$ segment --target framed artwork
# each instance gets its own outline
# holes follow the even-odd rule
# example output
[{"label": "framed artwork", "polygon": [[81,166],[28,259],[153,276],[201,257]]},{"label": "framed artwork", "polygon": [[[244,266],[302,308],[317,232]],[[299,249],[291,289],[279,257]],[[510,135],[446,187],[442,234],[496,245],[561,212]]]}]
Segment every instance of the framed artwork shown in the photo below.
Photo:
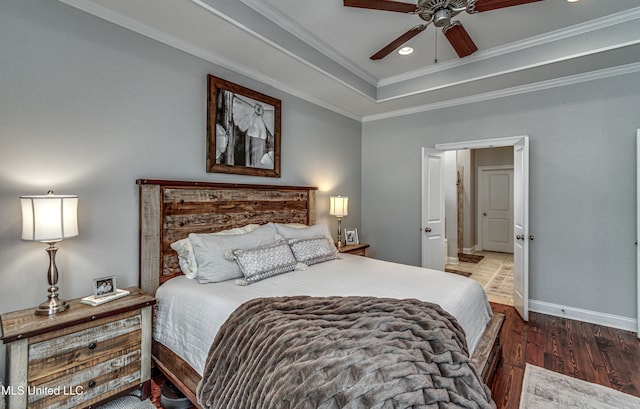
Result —
[{"label": "framed artwork", "polygon": [[231,82],[209,75],[208,80],[207,124],[207,172],[235,174],[270,177],[280,177],[281,131],[281,101]]},{"label": "framed artwork", "polygon": [[117,292],[116,283],[116,276],[106,276],[108,277],[95,278],[93,281],[93,295],[97,298],[106,296],[114,294]]},{"label": "framed artwork", "polygon": [[345,241],[346,245],[348,245],[359,244],[358,233],[356,228],[350,229],[345,228]]}]

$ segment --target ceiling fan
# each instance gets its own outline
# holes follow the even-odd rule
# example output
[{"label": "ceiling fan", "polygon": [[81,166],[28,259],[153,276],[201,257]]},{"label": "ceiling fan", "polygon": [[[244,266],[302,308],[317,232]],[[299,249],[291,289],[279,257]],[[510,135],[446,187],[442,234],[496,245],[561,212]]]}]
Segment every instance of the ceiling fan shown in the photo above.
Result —
[{"label": "ceiling fan", "polygon": [[519,5],[543,0],[418,0],[417,5],[408,3],[388,0],[344,0],[344,6],[396,12],[418,15],[425,23],[414,27],[397,38],[369,58],[373,60],[378,60],[383,58],[418,34],[426,29],[428,25],[432,23],[437,27],[441,27],[445,36],[460,58],[466,57],[477,51],[477,47],[463,26],[460,22],[450,20],[455,16],[464,11],[470,14]]}]

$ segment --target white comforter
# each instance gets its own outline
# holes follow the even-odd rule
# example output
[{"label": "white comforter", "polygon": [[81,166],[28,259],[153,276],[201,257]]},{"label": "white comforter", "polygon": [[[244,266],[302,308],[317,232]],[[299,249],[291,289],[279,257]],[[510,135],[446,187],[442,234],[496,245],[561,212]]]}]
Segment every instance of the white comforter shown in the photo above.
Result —
[{"label": "white comforter", "polygon": [[347,295],[399,298],[415,298],[436,303],[455,316],[465,331],[470,353],[474,351],[476,345],[492,315],[491,309],[483,289],[476,281],[453,274],[346,254],[340,259],[314,265],[305,271],[297,271],[277,276],[246,286],[237,286],[234,280],[218,283],[200,284],[183,276],[175,278],[162,285],[155,294],[158,302],[154,326],[154,339],[168,347],[187,362],[201,375],[210,346],[219,328],[233,310],[246,301],[259,297],[302,295],[318,296]]}]

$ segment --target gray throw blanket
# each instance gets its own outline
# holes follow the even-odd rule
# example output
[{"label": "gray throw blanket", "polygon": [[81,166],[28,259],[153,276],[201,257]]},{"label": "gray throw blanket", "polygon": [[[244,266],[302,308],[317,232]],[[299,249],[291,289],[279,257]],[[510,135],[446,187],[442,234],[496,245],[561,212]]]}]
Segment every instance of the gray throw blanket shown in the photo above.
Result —
[{"label": "gray throw blanket", "polygon": [[254,299],[240,306],[221,327],[211,348],[197,393],[201,405],[206,408],[244,409],[289,408],[304,409],[333,408],[496,408],[489,391],[469,362],[464,332],[454,317],[435,304],[412,299],[399,300],[368,297],[318,297],[296,296]]}]

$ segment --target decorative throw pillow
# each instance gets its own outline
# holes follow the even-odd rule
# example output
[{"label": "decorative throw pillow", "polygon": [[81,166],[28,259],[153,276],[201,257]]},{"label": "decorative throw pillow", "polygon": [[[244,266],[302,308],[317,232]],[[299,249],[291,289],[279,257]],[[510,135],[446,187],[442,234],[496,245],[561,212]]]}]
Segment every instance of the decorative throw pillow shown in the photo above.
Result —
[{"label": "decorative throw pillow", "polygon": [[260,227],[246,234],[233,235],[197,234],[191,233],[189,237],[196,259],[198,267],[198,282],[202,284],[207,283],[224,281],[236,278],[240,278],[244,275],[235,261],[227,259],[224,254],[236,249],[248,249],[267,245],[274,244],[276,232],[274,226],[267,224]]},{"label": "decorative throw pillow", "polygon": [[[180,268],[186,277],[192,279],[197,277],[197,263],[192,246],[188,238],[187,238],[171,243],[170,247],[177,252]],[[225,230],[208,234],[215,235],[235,235],[248,233],[261,226],[257,224],[249,224],[242,227]]]},{"label": "decorative throw pillow", "polygon": [[324,236],[308,239],[290,239],[288,242],[295,257],[298,262],[310,265],[331,260],[338,258],[339,253],[333,244]]},{"label": "decorative throw pillow", "polygon": [[237,284],[244,285],[271,277],[275,275],[281,274],[295,270],[297,265],[296,259],[287,243],[276,244],[249,249],[239,249],[232,252],[233,256],[240,268],[245,278],[241,280],[236,281]]}]

